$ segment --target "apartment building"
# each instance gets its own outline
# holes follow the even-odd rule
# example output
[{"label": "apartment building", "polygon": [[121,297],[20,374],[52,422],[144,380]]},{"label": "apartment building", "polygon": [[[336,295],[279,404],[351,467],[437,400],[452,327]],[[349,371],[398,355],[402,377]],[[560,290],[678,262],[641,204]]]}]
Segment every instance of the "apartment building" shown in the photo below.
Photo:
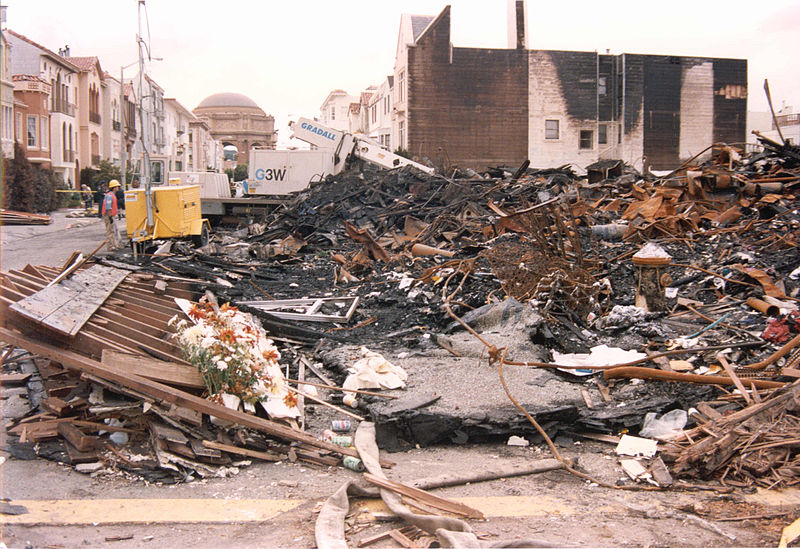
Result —
[{"label": "apartment building", "polygon": [[380,143],[383,148],[394,151],[396,148],[392,128],[392,105],[393,83],[394,78],[391,74],[378,86],[370,98],[367,113],[368,118],[367,123],[368,135]]},{"label": "apartment building", "polygon": [[50,84],[38,76],[28,75],[13,75],[12,79],[14,84],[15,114],[15,139],[20,145],[30,163],[47,170],[51,167],[50,138],[50,123],[49,102],[51,91]]},{"label": "apartment building", "polygon": [[0,32],[0,104],[2,108],[2,123],[0,129],[0,137],[2,145],[2,157],[7,158],[13,158],[14,152],[14,84],[11,78],[10,67],[10,49],[4,32]]},{"label": "apartment building", "polygon": [[165,108],[165,130],[170,161],[170,163],[168,167],[169,171],[184,171],[188,165],[189,143],[189,123],[196,120],[194,115],[190,111],[174,98],[167,98],[164,100]]},{"label": "apartment building", "polygon": [[[80,167],[77,161],[78,139],[78,124],[76,104],[78,97],[78,77],[79,69],[67,59],[25,36],[8,29],[6,36],[10,53],[10,74],[15,75],[35,76],[49,84],[49,118],[50,130],[49,137],[50,167],[70,186],[77,188]],[[68,47],[60,52],[68,56]],[[21,135],[16,137],[21,140]]]},{"label": "apartment building", "polygon": [[102,121],[102,97],[105,93],[106,84],[104,78],[104,73],[96,56],[82,57],[71,57],[67,51],[65,57],[78,68],[78,96],[77,107],[79,132],[78,157],[80,167],[90,167],[95,168],[99,165],[104,147],[105,136],[103,132]]},{"label": "apartment building", "polygon": [[119,80],[106,71],[103,75],[104,88],[101,97],[101,114],[102,125],[101,156],[116,165],[120,165],[123,142],[122,123],[122,103],[121,94],[122,86]]},{"label": "apartment building", "polygon": [[320,107],[320,122],[326,126],[342,131],[350,131],[350,120],[351,104],[357,103],[356,98],[341,89],[337,89],[330,92]]}]

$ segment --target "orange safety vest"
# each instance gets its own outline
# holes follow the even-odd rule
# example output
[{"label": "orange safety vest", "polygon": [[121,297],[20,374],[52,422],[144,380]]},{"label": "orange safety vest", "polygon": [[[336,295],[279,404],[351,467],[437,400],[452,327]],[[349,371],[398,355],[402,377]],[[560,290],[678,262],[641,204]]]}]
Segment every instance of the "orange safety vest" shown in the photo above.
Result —
[{"label": "orange safety vest", "polygon": [[102,209],[102,216],[116,216],[118,212],[117,198],[113,190],[109,190],[104,197]]}]

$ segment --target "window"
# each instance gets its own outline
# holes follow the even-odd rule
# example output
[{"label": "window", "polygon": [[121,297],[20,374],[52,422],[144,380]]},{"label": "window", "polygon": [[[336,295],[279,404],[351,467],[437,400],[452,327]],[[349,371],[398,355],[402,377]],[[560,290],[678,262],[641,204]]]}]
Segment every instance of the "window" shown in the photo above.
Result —
[{"label": "window", "polygon": [[622,143],[622,124],[619,124],[618,127],[617,132],[617,136],[618,138],[617,143],[620,144]]},{"label": "window", "polygon": [[36,116],[29,115],[27,118],[27,148],[33,148],[38,147],[38,121]]},{"label": "window", "polygon": [[607,144],[608,140],[607,135],[607,125],[605,124],[600,124],[598,128],[598,143],[601,144]]},{"label": "window", "polygon": [[155,184],[159,184],[163,182],[162,178],[163,168],[163,161],[152,161],[151,164],[151,182]]},{"label": "window", "polygon": [[404,121],[400,121],[399,124],[399,140],[398,147],[400,148],[404,148],[405,138],[405,125]]},{"label": "window", "polygon": [[14,121],[13,113],[13,109],[7,106],[3,106],[3,119],[2,138],[5,140],[13,140],[13,119]]},{"label": "window", "polygon": [[405,99],[405,72],[401,71],[399,74],[399,78],[398,95],[399,93],[398,101],[402,103]]},{"label": "window", "polygon": [[335,120],[335,107],[331,107],[330,115],[330,119],[333,120]]},{"label": "window", "polygon": [[545,120],[545,139],[550,140],[555,140],[559,139],[559,120]]},{"label": "window", "polygon": [[15,137],[16,141],[22,142],[22,134],[23,130],[22,126],[23,122],[22,113],[16,113],[16,120]]},{"label": "window", "polygon": [[45,150],[49,148],[48,138],[49,134],[48,127],[48,120],[45,116],[40,117],[40,121],[41,149]]},{"label": "window", "polygon": [[188,135],[188,141],[190,144],[193,143],[193,133],[191,130]]},{"label": "window", "polygon": [[605,77],[599,77],[598,80],[597,92],[599,96],[605,96],[607,93],[607,78]]},{"label": "window", "polygon": [[593,131],[589,130],[580,130],[580,136],[579,149],[593,149]]},{"label": "window", "polygon": [[183,165],[182,161],[178,160],[176,160],[175,163],[175,171],[183,171]]}]

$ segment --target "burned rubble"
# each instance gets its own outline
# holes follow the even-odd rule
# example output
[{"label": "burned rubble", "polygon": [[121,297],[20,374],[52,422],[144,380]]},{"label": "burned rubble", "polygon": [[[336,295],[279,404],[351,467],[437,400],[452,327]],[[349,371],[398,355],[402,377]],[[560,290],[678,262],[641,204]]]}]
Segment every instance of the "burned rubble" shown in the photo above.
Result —
[{"label": "burned rubble", "polygon": [[[487,171],[429,175],[408,167],[384,172],[359,166],[311,186],[265,217],[216,231],[210,243],[199,250],[179,242],[144,257],[121,252],[89,261],[75,259],[62,268],[35,266],[1,274],[5,382],[27,384],[31,410],[7,423],[6,449],[18,457],[41,456],[91,468],[132,472],[150,480],[173,482],[197,476],[233,474],[247,460],[299,460],[331,466],[360,455],[353,447],[334,444],[321,433],[329,419],[371,420],[381,449],[505,440],[517,435],[537,444],[592,438],[614,443],[645,430],[662,437],[660,456],[676,479],[717,481],[728,487],[785,486],[799,483],[796,399],[800,342],[797,304],[800,291],[799,214],[800,150],[763,139],[757,153],[715,144],[709,161],[691,160],[669,174],[641,173],[617,160],[589,166],[585,177],[567,166],[553,169],[498,167]],[[209,389],[174,338],[170,318],[185,317],[174,300],[201,301],[200,313],[230,306],[255,315],[278,348],[290,396],[301,399],[299,418],[275,420],[265,410],[205,401]],[[86,297],[80,285],[61,275],[67,271],[114,284],[78,322],[78,309],[63,308],[44,338],[41,312],[57,292],[65,305]],[[377,359],[379,375],[408,375],[400,383],[348,386],[354,361]],[[659,417],[674,410],[683,415],[678,427],[659,431]],[[656,461],[646,461],[632,479],[653,478]]]}]

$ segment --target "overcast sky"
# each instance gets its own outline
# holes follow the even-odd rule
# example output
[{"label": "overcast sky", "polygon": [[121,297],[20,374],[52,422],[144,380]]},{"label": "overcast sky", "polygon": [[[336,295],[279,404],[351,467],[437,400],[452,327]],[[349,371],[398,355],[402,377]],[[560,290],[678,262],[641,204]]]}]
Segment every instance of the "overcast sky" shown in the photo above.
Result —
[{"label": "overcast sky", "polygon": [[[401,13],[436,15],[449,3],[452,7],[452,40],[455,47],[506,48],[506,0],[405,0],[396,3],[377,0],[223,0],[146,0],[152,55],[164,59],[151,64],[149,72],[170,97],[174,97],[190,110],[209,95],[220,92],[240,92],[254,99],[265,112],[275,116],[281,144],[288,138],[287,119],[299,116],[316,116],[329,91],[340,87],[354,96],[371,84],[378,84],[392,71]],[[763,82],[768,77],[775,109],[786,103],[800,109],[800,2],[794,0],[745,1],[741,0],[646,2],[640,0],[608,1],[528,1],[529,48],[626,53],[665,54],[749,59],[749,110],[767,111]],[[6,26],[54,50],[69,44],[73,56],[99,56],[102,68],[118,78],[121,66],[136,61],[137,0],[0,0],[8,6]],[[129,68],[125,77],[135,74],[135,68]]]}]

